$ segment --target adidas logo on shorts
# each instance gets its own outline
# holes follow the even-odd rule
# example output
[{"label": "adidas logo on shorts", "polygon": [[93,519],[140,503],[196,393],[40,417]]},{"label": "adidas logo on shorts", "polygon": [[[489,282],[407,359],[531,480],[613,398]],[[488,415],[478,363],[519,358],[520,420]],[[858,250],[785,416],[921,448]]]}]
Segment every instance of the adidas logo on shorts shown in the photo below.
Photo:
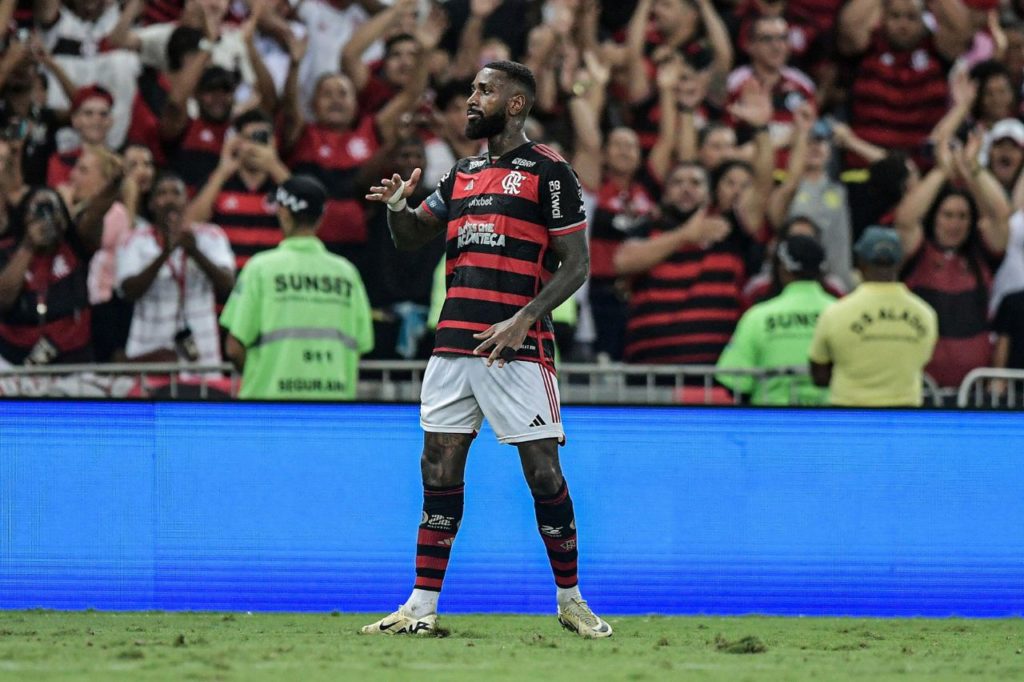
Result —
[{"label": "adidas logo on shorts", "polygon": [[532,427],[546,426],[546,422],[538,414],[530,425]]}]

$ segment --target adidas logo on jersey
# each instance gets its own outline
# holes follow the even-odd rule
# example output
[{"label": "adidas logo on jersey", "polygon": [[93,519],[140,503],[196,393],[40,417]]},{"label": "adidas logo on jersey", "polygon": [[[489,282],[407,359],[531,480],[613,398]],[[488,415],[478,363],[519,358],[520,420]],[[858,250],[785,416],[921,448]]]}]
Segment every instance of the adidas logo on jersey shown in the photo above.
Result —
[{"label": "adidas logo on jersey", "polygon": [[538,414],[530,425],[532,427],[546,426],[546,423]]},{"label": "adidas logo on jersey", "polygon": [[471,179],[466,185],[464,188],[464,191],[470,191],[474,188],[475,184],[475,179]]}]

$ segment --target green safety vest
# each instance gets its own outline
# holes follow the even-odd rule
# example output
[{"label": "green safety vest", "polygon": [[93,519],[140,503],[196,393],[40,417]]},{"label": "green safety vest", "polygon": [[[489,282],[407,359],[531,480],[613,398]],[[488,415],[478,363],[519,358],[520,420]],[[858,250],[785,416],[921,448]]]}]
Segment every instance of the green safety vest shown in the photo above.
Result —
[{"label": "green safety vest", "polygon": [[[722,353],[717,364],[717,368],[748,368],[761,369],[808,366],[808,353],[818,317],[823,309],[836,300],[815,281],[795,281],[786,286],[778,296],[751,307],[741,318],[729,343]],[[808,376],[782,376],[761,380],[746,376],[719,374],[715,376],[719,382],[738,392],[752,395],[752,403],[758,405],[822,405],[827,403],[828,390],[816,387]]]},{"label": "green safety vest", "polygon": [[373,330],[370,304],[361,278],[356,268],[346,259],[330,254],[320,240],[310,235],[286,238],[274,249],[257,254],[245,265],[220,318],[221,324],[247,348],[240,398],[299,400],[352,400],[356,394],[359,356],[373,349]]}]

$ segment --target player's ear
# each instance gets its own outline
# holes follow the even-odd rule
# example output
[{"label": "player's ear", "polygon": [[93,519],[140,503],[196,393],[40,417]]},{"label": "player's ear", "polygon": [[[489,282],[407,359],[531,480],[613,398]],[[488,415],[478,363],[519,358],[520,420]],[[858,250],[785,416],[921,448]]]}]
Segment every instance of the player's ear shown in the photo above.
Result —
[{"label": "player's ear", "polygon": [[515,117],[519,116],[524,111],[526,104],[526,97],[521,93],[516,93],[509,98],[507,105],[507,111],[510,116]]}]

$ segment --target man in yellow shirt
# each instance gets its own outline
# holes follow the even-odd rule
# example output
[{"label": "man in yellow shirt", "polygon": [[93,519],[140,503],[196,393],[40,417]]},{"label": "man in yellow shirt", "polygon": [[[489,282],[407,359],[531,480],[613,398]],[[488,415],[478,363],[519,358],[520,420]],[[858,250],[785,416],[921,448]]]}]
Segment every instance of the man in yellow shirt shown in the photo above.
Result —
[{"label": "man in yellow shirt", "polygon": [[852,293],[828,307],[820,315],[809,351],[812,376],[816,385],[830,387],[830,404],[845,406],[920,406],[922,402],[922,370],[931,357],[937,338],[938,326],[937,315],[931,306],[897,280],[903,254],[899,237],[894,230],[872,225],[866,230],[853,248],[864,280]]}]

